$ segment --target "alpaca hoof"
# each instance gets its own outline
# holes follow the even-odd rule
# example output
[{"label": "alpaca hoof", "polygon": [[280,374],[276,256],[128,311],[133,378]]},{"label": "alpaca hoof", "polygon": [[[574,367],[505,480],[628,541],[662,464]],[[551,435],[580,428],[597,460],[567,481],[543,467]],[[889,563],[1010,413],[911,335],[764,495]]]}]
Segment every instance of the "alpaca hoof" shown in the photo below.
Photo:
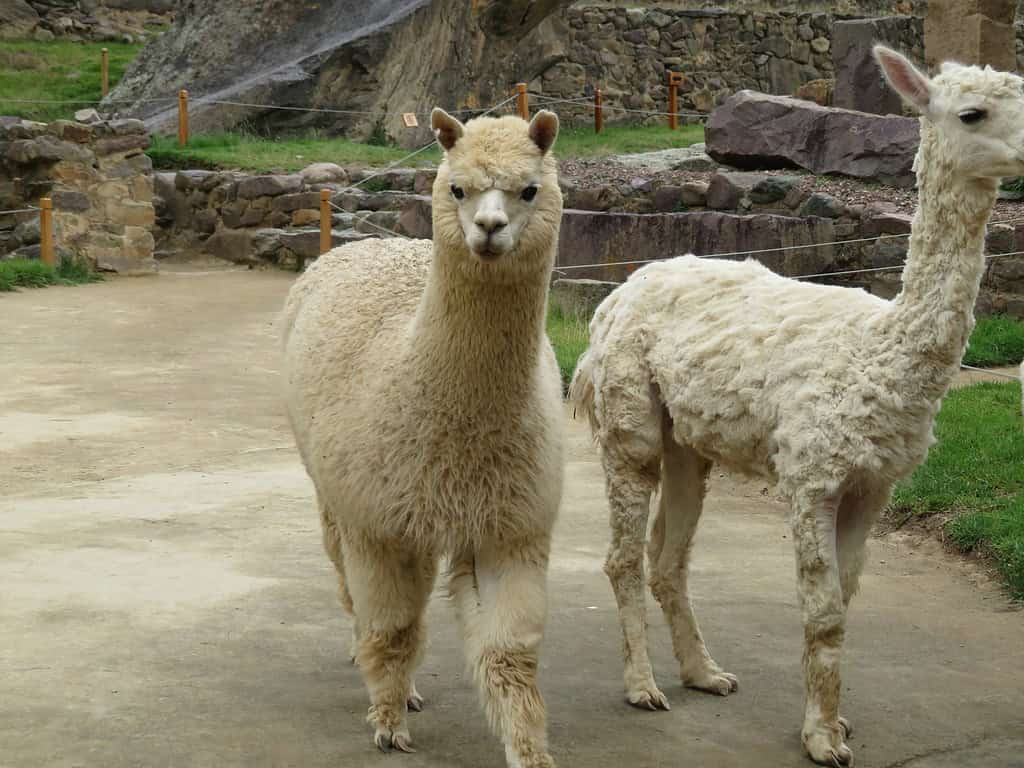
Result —
[{"label": "alpaca hoof", "polygon": [[835,728],[823,727],[811,733],[805,733],[802,740],[808,754],[814,762],[834,768],[846,768],[853,765],[854,760],[852,751],[844,742],[844,738],[849,732],[847,728],[848,724],[841,719]]},{"label": "alpaca hoof", "polygon": [[682,677],[685,686],[724,696],[726,696],[738,690],[738,678],[730,673],[716,669],[703,672],[696,675]]},{"label": "alpaca hoof", "polygon": [[667,698],[660,690],[653,686],[652,687],[630,692],[627,692],[627,699],[630,704],[635,707],[652,711],[662,710],[669,711],[671,708]]},{"label": "alpaca hoof", "polygon": [[409,695],[407,701],[407,706],[409,711],[420,712],[422,711],[425,703],[423,697],[418,692],[414,686]]},{"label": "alpaca hoof", "polygon": [[411,747],[412,742],[410,734],[406,731],[402,730],[396,731],[391,731],[385,728],[377,728],[374,737],[374,741],[376,745],[381,752],[388,753],[393,749],[407,753],[414,753],[416,750]]},{"label": "alpaca hoof", "polygon": [[526,756],[517,755],[515,750],[507,744],[505,750],[507,768],[557,768],[555,762],[548,754],[532,752]]}]

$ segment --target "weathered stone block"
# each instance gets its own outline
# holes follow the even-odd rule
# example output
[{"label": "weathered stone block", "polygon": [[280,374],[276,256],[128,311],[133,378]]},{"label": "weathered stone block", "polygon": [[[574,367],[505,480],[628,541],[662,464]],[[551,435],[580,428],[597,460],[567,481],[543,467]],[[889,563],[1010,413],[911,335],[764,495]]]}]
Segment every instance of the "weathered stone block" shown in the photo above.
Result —
[{"label": "weathered stone block", "polygon": [[62,141],[56,137],[44,135],[34,139],[17,140],[10,143],[7,150],[6,157],[11,162],[24,165],[36,163],[55,163],[59,161],[64,161],[87,164],[92,162],[94,158],[93,153],[84,147],[74,143]]},{"label": "weathered stone block", "polygon": [[946,60],[955,60],[967,64],[990,65],[999,70],[1016,71],[1014,18],[1017,4],[1014,0],[929,0],[925,20],[925,58],[930,67]]},{"label": "weathered stone block", "polygon": [[243,180],[238,183],[237,193],[240,198],[251,199],[266,196],[275,196],[297,192],[301,190],[303,183],[302,177],[296,173],[292,175],[272,175],[251,177]]},{"label": "weathered stone block", "polygon": [[289,213],[302,209],[318,209],[320,197],[318,192],[302,192],[284,195],[274,198],[271,205],[271,209],[275,211],[281,211]]},{"label": "weathered stone block", "polygon": [[319,224],[320,218],[320,213],[318,209],[301,209],[293,212],[291,216],[291,224],[294,226],[305,226]]},{"label": "weathered stone block", "polygon": [[54,209],[59,211],[76,212],[80,212],[87,211],[91,206],[90,200],[87,194],[81,192],[62,190],[57,190],[51,193],[51,197]]},{"label": "weathered stone block", "polygon": [[101,139],[95,142],[94,146],[96,154],[101,155],[109,155],[117,153],[126,153],[145,150],[149,146],[150,142],[148,135],[144,134],[129,134],[131,135],[116,136]]}]

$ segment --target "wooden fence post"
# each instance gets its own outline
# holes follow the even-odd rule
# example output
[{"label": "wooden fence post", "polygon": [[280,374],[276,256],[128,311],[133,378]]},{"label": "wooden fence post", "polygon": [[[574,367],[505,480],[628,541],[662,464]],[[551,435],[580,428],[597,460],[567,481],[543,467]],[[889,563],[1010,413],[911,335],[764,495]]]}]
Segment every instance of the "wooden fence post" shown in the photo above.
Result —
[{"label": "wooden fence post", "polygon": [[595,89],[594,106],[594,117],[595,133],[601,133],[603,128],[603,97],[601,89]]},{"label": "wooden fence post", "polygon": [[108,49],[104,47],[101,50],[101,96],[104,98],[109,94],[109,60]]},{"label": "wooden fence post", "polygon": [[670,129],[675,130],[678,125],[678,119],[677,115],[678,107],[678,86],[682,84],[682,74],[673,72],[671,70],[667,72],[668,88],[668,121]]},{"label": "wooden fence post", "polygon": [[529,120],[529,104],[527,87],[527,83],[519,83],[516,85],[517,95],[517,100],[516,102],[518,115],[525,120]]},{"label": "wooden fence post", "polygon": [[188,103],[188,91],[183,89],[179,91],[178,98],[178,142],[179,146],[186,146],[188,142],[189,138]]},{"label": "wooden fence post", "polygon": [[40,201],[40,258],[43,263],[51,267],[55,266],[56,261],[54,244],[53,227],[52,199],[48,197],[43,197]]},{"label": "wooden fence post", "polygon": [[331,191],[323,188],[320,192],[320,234],[319,251],[321,255],[330,250],[332,245],[332,230]]}]

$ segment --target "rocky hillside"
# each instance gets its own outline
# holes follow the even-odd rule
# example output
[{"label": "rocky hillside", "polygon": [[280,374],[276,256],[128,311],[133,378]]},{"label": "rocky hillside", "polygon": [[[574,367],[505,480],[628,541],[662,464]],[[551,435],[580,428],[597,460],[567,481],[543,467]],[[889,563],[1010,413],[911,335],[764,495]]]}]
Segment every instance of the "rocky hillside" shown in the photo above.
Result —
[{"label": "rocky hillside", "polygon": [[[135,102],[126,113],[144,118],[152,129],[167,129],[176,118],[173,103],[149,101],[173,96],[184,87],[192,93],[192,123],[196,130],[209,131],[245,123],[275,130],[313,126],[364,139],[381,130],[402,143],[415,143],[428,134],[425,127],[413,132],[403,126],[400,112],[427,113],[435,104],[471,108],[505,99],[516,80],[532,80],[565,56],[552,15],[566,0],[320,0],[193,0],[182,5],[172,28],[145,49],[110,97]],[[211,100],[348,110],[343,114],[291,112],[208,104]]]}]

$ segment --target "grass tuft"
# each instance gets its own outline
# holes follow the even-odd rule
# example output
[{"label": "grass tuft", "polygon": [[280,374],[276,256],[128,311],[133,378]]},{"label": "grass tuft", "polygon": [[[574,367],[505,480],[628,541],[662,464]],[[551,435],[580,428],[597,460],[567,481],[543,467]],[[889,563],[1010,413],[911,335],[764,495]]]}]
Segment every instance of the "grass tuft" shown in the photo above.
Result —
[{"label": "grass tuft", "polygon": [[963,360],[964,364],[982,367],[1005,366],[1019,364],[1024,358],[1024,321],[1004,316],[992,316],[978,319]]},{"label": "grass tuft", "polygon": [[550,304],[547,318],[546,329],[554,349],[563,382],[563,388],[567,389],[578,361],[589,345],[589,333],[588,322],[582,318],[565,317],[558,306]]},{"label": "grass tuft", "polygon": [[91,269],[87,263],[78,259],[62,259],[55,269],[34,259],[11,259],[0,261],[0,292],[7,292],[22,288],[38,288],[50,285],[75,285],[102,281],[102,276]]}]

